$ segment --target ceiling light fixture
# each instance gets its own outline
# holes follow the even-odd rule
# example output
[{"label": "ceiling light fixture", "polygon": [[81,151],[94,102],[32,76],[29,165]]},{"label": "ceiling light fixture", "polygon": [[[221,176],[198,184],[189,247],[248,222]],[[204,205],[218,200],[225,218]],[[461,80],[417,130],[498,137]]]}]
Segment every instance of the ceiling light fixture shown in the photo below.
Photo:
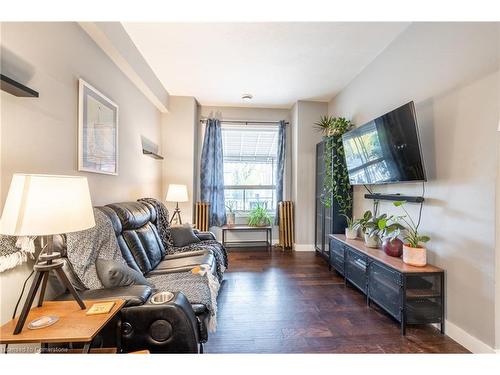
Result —
[{"label": "ceiling light fixture", "polygon": [[246,102],[250,102],[252,100],[253,96],[250,94],[243,94],[241,98],[242,98],[242,100]]}]

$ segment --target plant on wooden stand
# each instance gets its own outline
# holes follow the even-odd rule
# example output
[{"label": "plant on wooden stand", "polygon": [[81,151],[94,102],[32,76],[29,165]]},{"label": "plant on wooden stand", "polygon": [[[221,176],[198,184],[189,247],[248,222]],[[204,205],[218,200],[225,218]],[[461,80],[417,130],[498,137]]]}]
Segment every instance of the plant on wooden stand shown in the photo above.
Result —
[{"label": "plant on wooden stand", "polygon": [[348,219],[348,228],[346,228],[346,237],[349,230],[351,236],[352,234],[350,222],[352,223],[352,205],[353,201],[347,168],[344,156],[344,150],[342,140],[342,135],[352,128],[352,122],[342,117],[322,116],[319,122],[315,123],[316,129],[323,133],[325,140],[325,173],[321,200],[326,208],[331,208],[335,200],[339,209],[339,213]]},{"label": "plant on wooden stand", "polygon": [[393,202],[394,206],[399,207],[404,211],[406,215],[398,217],[408,226],[405,228],[406,232],[404,236],[403,255],[403,261],[408,264],[416,266],[426,266],[426,248],[421,244],[429,241],[430,237],[425,235],[421,235],[418,230],[420,223],[420,217],[416,224],[414,220],[413,220],[404,206],[407,201],[397,201]]},{"label": "plant on wooden stand", "polygon": [[250,215],[248,221],[248,225],[253,226],[267,226],[271,224],[271,217],[268,212],[266,206],[260,203],[256,203],[258,204],[251,210]]}]

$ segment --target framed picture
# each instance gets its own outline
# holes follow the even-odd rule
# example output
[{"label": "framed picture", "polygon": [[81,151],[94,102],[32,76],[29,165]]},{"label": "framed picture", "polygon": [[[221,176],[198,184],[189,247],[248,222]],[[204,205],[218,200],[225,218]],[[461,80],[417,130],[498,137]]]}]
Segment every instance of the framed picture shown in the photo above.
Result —
[{"label": "framed picture", "polygon": [[79,78],[79,110],[78,133],[78,170],[81,171],[99,173],[113,175],[118,175],[118,107],[115,103],[89,84],[83,80]]}]

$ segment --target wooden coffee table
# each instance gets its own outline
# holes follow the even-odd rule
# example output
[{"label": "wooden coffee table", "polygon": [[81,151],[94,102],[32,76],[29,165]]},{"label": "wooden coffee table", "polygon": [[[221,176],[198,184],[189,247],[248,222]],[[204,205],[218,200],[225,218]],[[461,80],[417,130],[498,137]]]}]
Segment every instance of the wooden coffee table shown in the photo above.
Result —
[{"label": "wooden coffee table", "polygon": [[[84,343],[83,353],[87,353],[90,351],[91,343],[96,336],[113,317],[118,313],[125,303],[125,300],[119,299],[113,299],[111,300],[84,300],[87,310],[81,310],[76,301],[45,301],[42,306],[31,309],[26,321],[26,324],[21,333],[16,335],[13,334],[14,329],[17,322],[17,318],[10,321],[3,325],[0,329],[0,344],[17,344],[38,343],[42,344],[55,343]],[[52,325],[41,329],[29,329],[27,326],[29,322],[44,315],[54,315],[59,317],[58,321]],[[96,302],[115,302],[115,304],[110,312],[106,314],[90,315],[86,315],[86,311]]]}]

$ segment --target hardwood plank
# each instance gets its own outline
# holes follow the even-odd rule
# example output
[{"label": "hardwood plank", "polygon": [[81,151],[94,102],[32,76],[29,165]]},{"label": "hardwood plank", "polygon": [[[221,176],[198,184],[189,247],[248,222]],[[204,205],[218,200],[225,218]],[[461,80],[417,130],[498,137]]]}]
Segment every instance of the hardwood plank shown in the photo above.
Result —
[{"label": "hardwood plank", "polygon": [[401,336],[399,324],[377,307],[367,307],[365,296],[350,286],[345,286],[343,278],[335,272],[329,272],[326,262],[314,253],[283,251],[278,248],[271,251],[263,251],[257,248],[238,248],[238,251],[229,251],[229,266],[218,299],[218,328],[216,333],[210,335],[205,347],[206,353],[467,353],[466,349],[431,326],[408,326],[407,336]]}]

